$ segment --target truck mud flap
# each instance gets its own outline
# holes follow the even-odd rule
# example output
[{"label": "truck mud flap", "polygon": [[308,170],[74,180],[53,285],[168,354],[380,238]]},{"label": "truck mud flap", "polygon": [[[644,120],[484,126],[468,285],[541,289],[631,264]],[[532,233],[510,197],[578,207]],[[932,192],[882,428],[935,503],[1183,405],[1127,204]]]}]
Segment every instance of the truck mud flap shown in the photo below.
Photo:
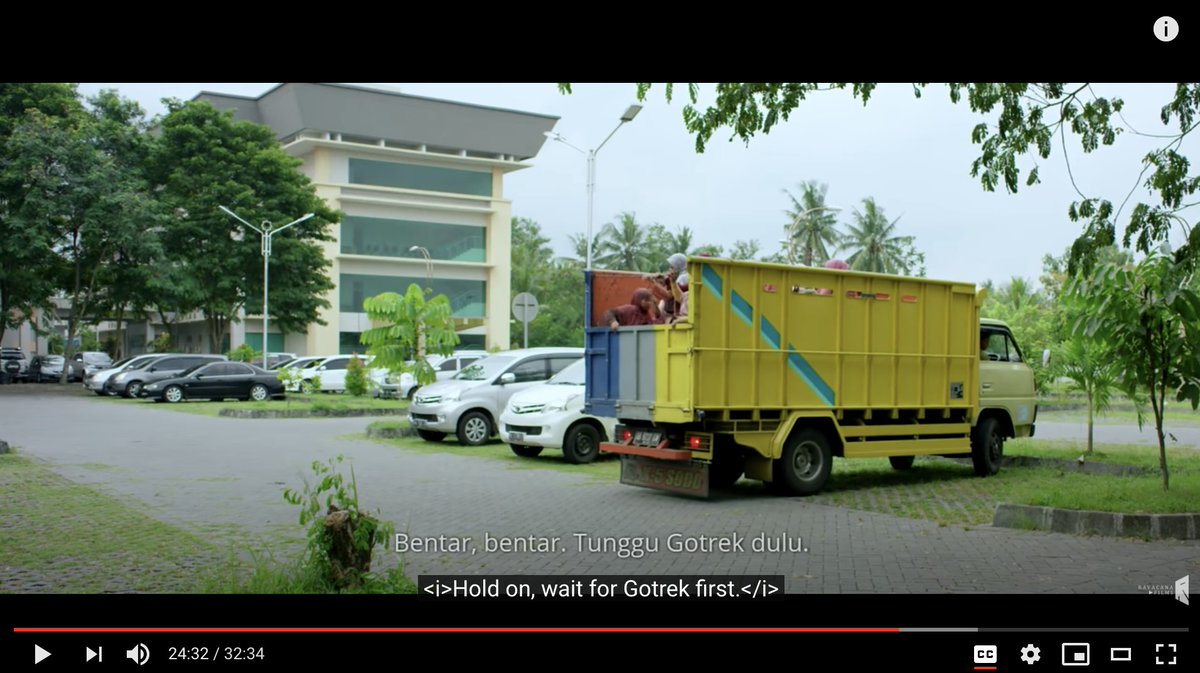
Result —
[{"label": "truck mud flap", "polygon": [[659,460],[630,455],[621,455],[621,483],[705,498],[709,496],[709,464],[692,461],[671,461]]}]

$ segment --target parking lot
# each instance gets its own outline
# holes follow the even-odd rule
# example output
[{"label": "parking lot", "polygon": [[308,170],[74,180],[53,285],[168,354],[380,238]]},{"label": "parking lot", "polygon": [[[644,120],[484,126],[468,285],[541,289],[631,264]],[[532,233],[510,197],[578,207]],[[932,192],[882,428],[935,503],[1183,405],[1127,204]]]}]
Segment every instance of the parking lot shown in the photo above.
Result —
[{"label": "parking lot", "polygon": [[[69,479],[98,488],[159,519],[205,535],[222,544],[262,543],[281,551],[297,550],[304,543],[296,511],[282,500],[282,488],[299,486],[311,463],[342,454],[352,461],[363,506],[391,520],[400,534],[433,539],[427,551],[405,553],[406,574],[626,574],[784,574],[789,592],[879,592],[894,593],[1029,592],[1136,593],[1140,585],[1169,583],[1186,574],[1200,572],[1200,543],[1080,537],[978,526],[966,528],[814,504],[799,498],[778,498],[748,488],[703,501],[595,480],[569,472],[510,468],[446,442],[442,453],[417,452],[364,439],[371,418],[247,420],[176,413],[148,402],[100,400],[76,386],[0,386],[0,438]],[[753,550],[757,537],[781,541],[781,550]],[[504,540],[521,551],[487,550],[486,540]],[[470,544],[452,548],[435,542],[442,537],[467,538]],[[703,551],[675,550],[676,544],[704,547]],[[558,539],[552,549],[534,542]]]}]

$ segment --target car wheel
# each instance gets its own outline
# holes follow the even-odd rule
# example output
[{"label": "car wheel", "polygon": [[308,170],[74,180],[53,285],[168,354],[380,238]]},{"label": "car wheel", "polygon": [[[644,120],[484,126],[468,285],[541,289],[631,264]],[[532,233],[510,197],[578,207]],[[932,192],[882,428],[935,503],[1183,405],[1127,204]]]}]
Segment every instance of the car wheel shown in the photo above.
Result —
[{"label": "car wheel", "polygon": [[441,442],[445,437],[447,433],[420,429],[417,430],[418,436],[427,441],[432,442]]},{"label": "car wheel", "polygon": [[539,456],[543,452],[543,447],[522,445],[516,445],[514,444],[509,446],[514,454],[521,457],[530,458]]},{"label": "car wheel", "polygon": [[492,434],[490,421],[486,414],[480,411],[469,411],[462,416],[458,424],[457,436],[460,443],[469,446],[480,446],[486,443]]},{"label": "car wheel", "polygon": [[184,395],[181,387],[176,385],[171,385],[164,390],[162,396],[168,403],[178,403],[183,401]]},{"label": "car wheel", "polygon": [[250,397],[252,400],[261,402],[269,399],[269,392],[266,386],[262,384],[254,384],[250,389]]},{"label": "car wheel", "polygon": [[972,437],[972,457],[975,473],[979,476],[991,476],[998,473],[1002,461],[1004,438],[1000,431],[999,423],[995,417],[989,417],[984,419],[977,425]]},{"label": "car wheel", "polygon": [[832,464],[832,452],[828,439],[823,432],[810,427],[792,435],[784,449],[783,454],[775,466],[777,474],[774,481],[782,484],[793,494],[802,496],[815,494],[821,489],[830,475]]},{"label": "car wheel", "polygon": [[102,390],[93,390],[94,394],[98,396],[104,396],[107,394]]},{"label": "car wheel", "polygon": [[566,435],[563,447],[563,454],[566,462],[574,464],[582,464],[589,463],[595,460],[599,453],[599,447],[601,440],[600,434],[595,427],[587,423],[580,423],[570,429]]},{"label": "car wheel", "polygon": [[911,469],[914,466],[915,456],[892,456],[888,458],[893,469],[899,471],[906,471]]},{"label": "car wheel", "polygon": [[140,381],[134,381],[127,384],[123,395],[128,398],[137,398],[141,392],[142,384]]}]

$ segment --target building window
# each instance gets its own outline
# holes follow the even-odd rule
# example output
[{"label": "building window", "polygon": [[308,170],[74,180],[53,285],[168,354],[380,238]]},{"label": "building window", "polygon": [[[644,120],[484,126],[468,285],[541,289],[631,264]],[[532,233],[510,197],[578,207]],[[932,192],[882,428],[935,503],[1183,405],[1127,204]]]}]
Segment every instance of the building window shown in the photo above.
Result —
[{"label": "building window", "polygon": [[[424,277],[385,276],[354,274],[341,274],[339,280],[340,311],[347,313],[362,313],[364,299],[386,292],[405,293],[412,283],[424,288],[429,281]],[[454,318],[481,318],[486,316],[486,281],[433,278],[431,283],[434,295],[444,294],[449,298]]]},{"label": "building window", "polygon": [[360,342],[361,332],[339,332],[339,354],[352,354],[357,353],[361,355],[367,352],[368,347]]},{"label": "building window", "polygon": [[[262,336],[261,331],[257,332],[247,331],[245,335],[245,343],[257,352],[261,353],[262,349]],[[284,334],[272,333],[269,336],[268,343],[272,353],[284,352]]]},{"label": "building window", "polygon": [[426,248],[433,259],[482,263],[486,261],[486,227],[445,224],[405,220],[352,216],[345,216],[341,225],[341,253],[352,254],[423,259],[419,252],[410,252],[411,246],[418,245]]},{"label": "building window", "polygon": [[484,172],[351,158],[349,162],[349,183],[453,193],[493,197],[493,180],[491,172]]}]

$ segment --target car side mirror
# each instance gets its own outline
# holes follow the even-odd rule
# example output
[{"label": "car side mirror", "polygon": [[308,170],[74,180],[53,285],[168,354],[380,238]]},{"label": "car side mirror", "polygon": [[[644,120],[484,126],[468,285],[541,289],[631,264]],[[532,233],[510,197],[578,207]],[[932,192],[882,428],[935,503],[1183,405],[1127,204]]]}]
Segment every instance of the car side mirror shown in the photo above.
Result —
[{"label": "car side mirror", "polygon": [[204,379],[204,375],[202,374],[197,374],[195,378],[198,380],[202,380]]},{"label": "car side mirror", "polygon": [[511,383],[515,383],[516,379],[515,374],[510,372],[504,374],[500,377],[499,384],[504,385]]},{"label": "car side mirror", "polygon": [[154,372],[158,371],[158,368],[156,366],[152,366],[149,370],[149,372]]},{"label": "car side mirror", "polygon": [[318,371],[324,371],[328,368],[326,366],[322,366],[318,368]]}]

